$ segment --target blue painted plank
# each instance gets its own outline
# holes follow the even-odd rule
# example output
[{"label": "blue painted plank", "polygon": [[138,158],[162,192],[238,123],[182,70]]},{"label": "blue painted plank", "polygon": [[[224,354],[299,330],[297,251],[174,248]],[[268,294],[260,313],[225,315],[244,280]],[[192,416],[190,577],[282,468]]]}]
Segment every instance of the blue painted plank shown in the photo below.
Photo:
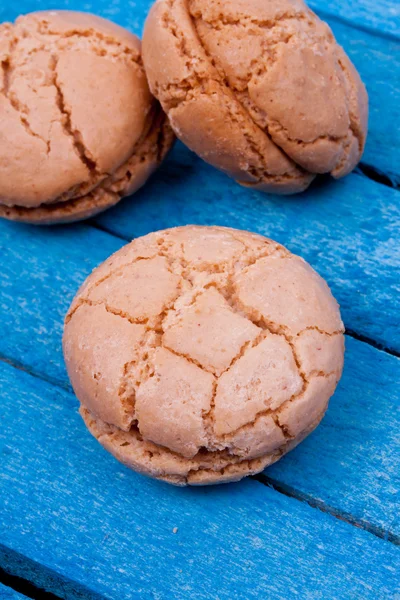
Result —
[{"label": "blue painted plank", "polygon": [[266,475],[289,491],[334,514],[344,515],[387,539],[400,543],[400,359],[389,355],[366,344],[346,337],[346,359],[343,377],[321,426],[293,452],[265,471]]},{"label": "blue painted plank", "polygon": [[341,19],[350,24],[361,28],[365,28],[383,36],[387,35],[400,39],[400,3],[396,0],[360,0],[356,1],[352,0],[309,0],[307,4],[323,18],[328,15]]},{"label": "blue painted plank", "polygon": [[[320,428],[309,440],[273,471],[273,477],[282,484],[293,487],[297,495],[309,494],[311,498],[333,511],[352,516],[354,520],[384,536],[400,536],[400,525],[396,518],[400,487],[398,457],[400,417],[397,407],[400,403],[400,360],[361,343],[348,339],[345,374],[326,418]],[[51,229],[36,229],[32,237],[32,228],[2,221],[0,225],[1,246],[0,251],[0,320],[3,334],[0,338],[0,354],[63,386],[69,387],[61,350],[62,321],[68,305],[77,288],[95,264],[123,243],[109,235],[85,226]],[[322,445],[324,460],[320,460]]]},{"label": "blue painted plank", "polygon": [[27,599],[27,597],[17,592],[11,588],[7,586],[5,586],[0,583],[0,600],[23,600]]},{"label": "blue painted plank", "polygon": [[150,183],[133,198],[126,201],[98,218],[97,222],[111,231],[128,239],[145,234],[152,230],[190,223],[199,224],[215,224],[257,231],[279,241],[309,261],[328,281],[340,304],[346,326],[356,332],[377,341],[385,347],[400,351],[400,281],[398,276],[400,265],[400,193],[355,174],[337,182],[328,180],[314,186],[305,194],[284,199],[242,188],[203,162],[179,144],[175,148],[170,158]]},{"label": "blue painted plank", "polygon": [[91,270],[124,244],[121,240],[90,227],[79,225],[73,227],[39,228],[0,221],[0,321],[1,325],[0,348],[0,355],[18,363],[22,362],[37,373],[45,374],[47,378],[63,385],[67,385],[67,377],[62,356],[61,341],[64,317],[71,301],[79,287]]},{"label": "blue painted plank", "polygon": [[[349,0],[309,0],[307,4],[323,18],[336,17],[354,26],[369,29],[381,35],[387,35],[400,37],[400,8],[397,0],[360,0],[356,2]],[[153,0],[114,0],[108,3],[98,0],[84,2],[80,0],[58,0],[57,8],[65,7],[71,10],[85,10],[91,12],[97,12],[108,18],[115,20],[121,19],[122,13],[127,13],[126,17],[136,32],[140,33],[143,21]],[[19,13],[34,10],[41,10],[50,8],[47,0],[25,0],[21,3],[15,4],[10,0],[0,7],[0,21],[16,18]]]},{"label": "blue painted plank", "polygon": [[367,88],[369,95],[369,130],[367,142],[362,162],[373,167],[378,171],[388,176],[394,185],[400,185],[400,128],[394,125],[400,122],[400,41],[388,40],[354,29],[327,19],[338,42],[343,46],[358,70]]},{"label": "blue painted plank", "polygon": [[[400,527],[395,518],[400,483],[396,477],[395,437],[400,425],[399,415],[395,408],[400,404],[400,360],[359,342],[348,340],[345,376],[325,421],[315,435],[306,442],[307,451],[301,461],[301,468],[277,467],[275,479],[296,489],[296,494],[307,494],[331,510],[353,515],[353,519],[382,535],[400,535]],[[107,234],[82,225],[68,228],[36,229],[3,221],[0,225],[0,318],[2,333],[0,337],[0,354],[63,386],[68,386],[61,350],[62,321],[67,308],[78,287],[96,263],[124,243]],[[140,228],[169,216],[163,214],[163,205],[141,207],[131,202],[140,211],[131,216],[127,210],[121,213],[124,220],[128,219]],[[336,291],[343,301],[345,286],[342,273],[334,274],[343,260],[334,250],[340,241],[330,240],[326,233],[323,249],[332,248],[329,264],[332,282],[337,275],[340,285]],[[237,215],[251,214],[254,224],[260,219],[257,205],[252,211],[240,205],[240,197],[230,210]],[[387,319],[395,317],[383,309],[376,311],[376,321],[383,326]],[[301,212],[295,207],[296,213],[288,217],[288,223],[301,222]],[[375,268],[376,285],[383,281],[382,268],[377,264]],[[373,235],[363,243],[368,252],[374,252]],[[304,228],[293,232],[301,242],[310,229]],[[208,209],[199,203],[200,210],[206,215],[214,210],[211,197]],[[372,303],[376,297],[371,283],[367,281],[372,291],[365,299]],[[320,248],[310,243],[310,248],[315,251],[314,262],[318,261]],[[366,301],[364,319],[374,312]],[[348,291],[349,307],[353,306],[354,290]],[[324,231],[331,231],[328,223],[321,228],[320,241]],[[326,458],[321,462],[321,440]],[[311,223],[310,232],[314,231],[318,225]],[[295,461],[302,447],[292,455]],[[387,472],[390,464],[390,475],[375,475]],[[243,226],[237,219],[233,224]],[[398,272],[392,268],[394,279]],[[362,296],[356,293],[359,304]],[[360,248],[354,250],[360,257]],[[321,205],[320,212],[327,213]],[[357,276],[362,282],[362,272]],[[376,215],[373,211],[371,221]]]},{"label": "blue painted plank", "polygon": [[[363,162],[374,167],[386,175],[397,185],[400,181],[400,129],[394,125],[400,122],[400,41],[385,39],[327,18],[338,40],[344,47],[355,64],[368,88],[370,99],[370,116],[369,135]],[[111,19],[140,35],[148,9],[152,2],[148,0],[115,0],[111,3],[107,0],[58,0],[57,8],[90,11]],[[382,20],[396,31],[400,28],[399,19],[400,6],[396,0],[381,0],[377,4],[370,0],[365,0],[361,3],[354,3],[350,0],[344,0],[338,3],[331,1],[326,5],[325,0],[315,0],[314,5],[330,11],[335,15],[346,14],[351,21],[356,14],[355,23],[359,23],[359,15],[365,6],[371,19],[375,19],[375,15],[380,14]],[[14,20],[19,13],[48,8],[48,0],[23,0],[18,3],[8,0],[0,4],[0,20]],[[369,11],[373,3],[376,10]],[[390,16],[393,12],[394,18]]]},{"label": "blue painted plank", "polygon": [[[10,569],[18,566],[12,557],[23,554],[53,574],[54,592],[69,598],[82,597],[82,585],[105,598],[176,599],[286,599],[290,597],[313,598],[393,598],[399,590],[400,551],[396,546],[253,481],[214,488],[176,488],[144,478],[126,469],[105,453],[83,428],[72,395],[4,364],[0,368],[1,419],[0,442],[3,476],[1,484],[0,511],[3,517],[0,527],[0,556],[8,556]],[[63,594],[64,577],[77,590],[69,589],[68,597]],[[38,570],[36,585],[42,585]]]}]

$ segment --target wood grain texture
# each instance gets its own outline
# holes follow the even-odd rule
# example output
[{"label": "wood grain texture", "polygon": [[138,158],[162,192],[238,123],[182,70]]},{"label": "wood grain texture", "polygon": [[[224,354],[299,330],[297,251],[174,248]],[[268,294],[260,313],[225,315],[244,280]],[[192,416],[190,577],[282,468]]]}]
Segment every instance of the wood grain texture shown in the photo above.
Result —
[{"label": "wood grain texture", "polygon": [[[341,19],[351,25],[362,28],[366,28],[378,34],[393,36],[400,38],[400,7],[397,0],[360,0],[356,2],[349,0],[309,0],[308,5],[325,19],[330,16]],[[67,7],[72,10],[83,10],[101,13],[108,18],[115,19],[121,18],[121,14],[126,13],[126,17],[137,32],[141,32],[142,22],[154,0],[141,0],[137,2],[130,0],[117,0],[107,3],[103,0],[84,2],[80,0],[59,0],[57,7]],[[14,5],[10,2],[0,7],[0,21],[16,18],[19,13],[35,10],[43,10],[49,7],[47,0],[23,0],[23,2]]]},{"label": "wood grain texture", "polygon": [[62,354],[61,341],[64,317],[71,301],[80,286],[92,269],[123,245],[123,241],[84,225],[76,225],[72,227],[38,228],[0,221],[0,320],[1,324],[0,355],[16,363],[20,363],[51,380],[63,385],[68,385]]},{"label": "wood grain texture", "polygon": [[366,344],[346,337],[346,357],[344,373],[338,389],[331,401],[328,411],[320,427],[294,451],[264,472],[271,480],[284,485],[284,489],[332,513],[361,524],[377,534],[400,545],[400,359],[389,355]]},{"label": "wood grain texture", "polygon": [[[358,69],[367,87],[370,98],[370,112],[369,135],[363,161],[389,177],[395,186],[400,183],[400,129],[396,125],[400,120],[400,40],[383,38],[341,23],[328,17],[327,20],[339,42],[346,50]],[[94,0],[86,2],[82,0],[59,0],[57,7],[72,10],[82,10],[96,13],[112,20],[140,35],[148,10],[152,3],[148,0],[139,0],[135,2],[123,0],[115,0],[111,3],[105,0]],[[395,32],[400,30],[399,5],[397,0],[381,0],[376,3],[371,0],[364,0],[360,4],[347,0],[337,3],[331,1],[315,0],[313,6],[340,16],[346,13],[346,18],[358,24],[362,21],[360,14],[368,14],[373,21],[378,14],[381,20],[377,19],[377,27],[394,27]],[[0,21],[13,20],[22,12],[48,9],[48,0],[23,0],[18,3],[7,2],[0,4]],[[372,3],[375,8],[371,10]]]},{"label": "wood grain texture", "polygon": [[11,588],[3,585],[0,582],[0,600],[23,600],[27,599],[27,597],[17,592]]},{"label": "wood grain texture", "polygon": [[[253,481],[215,488],[176,488],[144,478],[126,469],[105,453],[83,428],[73,396],[3,363],[0,367],[1,418],[0,447],[4,477],[0,498],[2,521],[0,528],[0,555],[14,556],[23,554],[52,573],[58,587],[53,592],[68,598],[82,597],[82,586],[106,598],[209,599],[262,598],[349,598],[349,589],[353,598],[391,598],[399,591],[396,569],[400,568],[400,553],[395,546]],[[77,584],[77,595],[72,587],[65,595],[64,578]],[[38,570],[36,584],[43,587]]]},{"label": "wood grain texture", "polygon": [[396,187],[400,184],[399,148],[400,140],[400,129],[397,125],[400,121],[400,41],[383,39],[327,19],[338,42],[343,46],[358,70],[367,88],[369,96],[369,130],[366,147],[362,159],[362,163],[369,165],[387,176]]},{"label": "wood grain texture", "polygon": [[[67,599],[240,599],[265,598],[388,599],[399,598],[399,549],[377,536],[399,543],[399,433],[400,360],[348,338],[345,376],[320,428],[298,448],[264,474],[279,489],[305,502],[283,495],[253,480],[214,489],[179,490],[143,478],[118,465],[88,434],[76,412],[77,404],[73,394],[0,363],[0,565]],[[97,224],[127,239],[155,229],[189,223],[220,224],[258,231],[274,237],[311,262],[328,280],[340,302],[347,327],[395,351],[400,352],[399,237],[400,222],[399,193],[355,174],[340,182],[324,181],[302,196],[284,200],[240,188],[178,145],[170,160],[142,192],[97,220]],[[73,295],[90,270],[123,244],[122,240],[84,225],[67,228],[36,229],[3,222],[0,226],[0,352],[2,356],[65,388],[69,388],[61,352],[62,320]],[[396,186],[400,181],[400,82],[399,5],[393,0],[362,0],[358,3],[313,0],[311,5],[335,16],[329,23],[366,81],[371,100],[370,134],[363,162],[388,176]],[[150,1],[59,0],[57,7],[93,11],[140,33]],[[0,21],[14,19],[18,13],[48,8],[47,0],[0,3]],[[357,524],[357,528],[307,506],[306,502]],[[354,23],[356,28],[336,21],[336,17]],[[375,30],[383,35],[372,35],[361,28]]]},{"label": "wood grain texture", "polygon": [[324,18],[329,15],[339,18],[352,25],[362,28],[366,28],[382,36],[388,35],[400,39],[400,5],[398,0],[360,0],[356,2],[353,0],[308,0],[309,6]]},{"label": "wood grain texture", "polygon": [[[395,507],[399,505],[399,440],[397,434],[400,424],[400,416],[397,408],[400,403],[400,360],[363,344],[348,338],[345,376],[332,402],[328,416],[314,435],[271,473],[280,484],[293,487],[293,494],[301,496],[307,495],[327,508],[359,523],[380,535],[395,538],[400,535],[400,526]],[[93,267],[124,242],[87,226],[50,229],[36,229],[32,236],[32,228],[6,222],[0,222],[0,320],[3,334],[0,338],[0,354],[59,385],[69,387],[61,350],[62,323],[67,308],[78,287]],[[146,224],[151,223],[154,209],[154,219],[163,218],[161,206],[145,208]],[[139,212],[130,220],[139,227],[143,226]],[[332,270],[343,259],[332,256]],[[307,228],[297,233],[299,240],[307,234]],[[242,214],[241,204],[235,206],[236,215]],[[339,272],[340,289],[344,286],[342,276]],[[199,202],[202,213],[207,214],[206,208]],[[355,291],[348,296],[360,298]],[[129,211],[124,211],[125,219],[129,218]],[[383,309],[376,314],[385,314]]]},{"label": "wood grain texture", "polygon": [[167,162],[144,189],[97,219],[98,223],[109,230],[128,239],[147,233],[152,230],[190,223],[211,225],[215,224],[257,231],[281,242],[294,252],[303,256],[329,283],[341,306],[342,314],[347,327],[391,349],[400,351],[400,289],[398,272],[400,267],[400,193],[355,174],[337,182],[327,180],[314,186],[305,194],[284,199],[240,187],[178,144]]}]

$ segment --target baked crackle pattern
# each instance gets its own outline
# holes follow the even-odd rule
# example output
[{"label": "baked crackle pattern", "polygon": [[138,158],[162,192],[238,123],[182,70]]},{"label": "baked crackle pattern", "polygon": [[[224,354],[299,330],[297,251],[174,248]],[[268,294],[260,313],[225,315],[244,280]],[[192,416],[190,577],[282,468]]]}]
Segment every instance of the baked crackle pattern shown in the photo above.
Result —
[{"label": "baked crackle pattern", "polygon": [[140,187],[160,163],[173,142],[174,137],[167,120],[158,103],[150,94],[141,58],[140,41],[133,35],[109,21],[87,14],[64,11],[46,11],[19,17],[15,23],[0,24],[0,109],[2,116],[0,123],[0,216],[12,219],[37,223],[68,222],[91,216],[111,206]]},{"label": "baked crackle pattern", "polygon": [[299,0],[158,0],[153,6],[146,22],[143,40],[143,57],[150,88],[168,114],[177,136],[205,160],[222,170],[242,184],[270,192],[288,194],[305,190],[317,173],[330,173],[335,177],[342,177],[351,171],[359,161],[365,145],[368,115],[368,100],[365,88],[357,72],[342,48],[337,44],[329,27]]},{"label": "baked crackle pattern", "polygon": [[303,260],[273,241],[251,233],[217,227],[188,226],[150,234],[127,245],[95,270],[79,291],[67,314],[63,344],[67,367],[75,391],[81,403],[81,414],[92,434],[119,460],[141,473],[179,485],[229,482],[261,471],[295,446],[316,427],[322,418],[342,372],[344,347],[343,325],[337,304],[324,280]]}]

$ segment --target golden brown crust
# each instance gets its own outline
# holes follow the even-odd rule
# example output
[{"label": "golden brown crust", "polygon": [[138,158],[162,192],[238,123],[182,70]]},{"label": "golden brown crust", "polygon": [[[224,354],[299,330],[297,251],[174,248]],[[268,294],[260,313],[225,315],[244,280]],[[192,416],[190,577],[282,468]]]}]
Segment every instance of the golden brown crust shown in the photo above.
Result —
[{"label": "golden brown crust", "polygon": [[[150,93],[141,60],[140,41],[127,31],[101,18],[86,14],[64,11],[48,11],[21,16],[14,24],[3,24],[0,28],[0,108],[6,118],[1,120],[0,135],[0,215],[12,219],[37,223],[64,222],[86,218],[110,206],[142,185],[164,156],[174,138],[160,107]],[[161,144],[162,131],[166,134]]]},{"label": "golden brown crust", "polygon": [[349,172],[359,160],[365,144],[368,102],[364,86],[343,50],[337,45],[329,28],[299,0],[256,2],[210,0],[158,0],[153,6],[147,19],[143,41],[143,57],[151,89],[169,116],[176,135],[203,158],[243,184],[278,193],[293,193],[305,189],[316,174],[329,172],[337,178]]},{"label": "golden brown crust", "polygon": [[83,196],[60,202],[40,205],[36,207],[8,206],[0,205],[0,216],[11,220],[42,225],[67,223],[82,220],[93,216],[115,205],[124,197],[132,194],[145,184],[147,180],[162,162],[173,144],[175,137],[165,114],[160,109],[158,117],[154,117],[153,126],[144,139],[135,149],[130,159],[116,171],[113,175],[108,177],[91,192]]},{"label": "golden brown crust", "polygon": [[281,456],[320,421],[341,374],[343,363],[343,327],[338,308],[325,282],[302,260],[271,240],[250,233],[217,227],[188,226],[154,233],[136,240],[116,253],[90,276],[79,291],[67,315],[63,342],[64,354],[71,381],[82,406],[82,414],[93,435],[120,460],[137,470],[158,478],[172,478],[175,483],[206,483],[238,479],[247,474],[258,472]]}]

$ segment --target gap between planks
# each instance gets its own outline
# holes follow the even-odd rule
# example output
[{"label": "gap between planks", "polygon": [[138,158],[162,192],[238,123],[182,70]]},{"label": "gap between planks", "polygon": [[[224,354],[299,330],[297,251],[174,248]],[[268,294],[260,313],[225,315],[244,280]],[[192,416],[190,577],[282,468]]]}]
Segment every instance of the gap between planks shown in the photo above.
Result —
[{"label": "gap between planks", "polygon": [[18,552],[5,547],[0,542],[0,561],[10,565],[10,569],[13,573],[9,573],[0,566],[0,582],[34,600],[73,600],[105,600],[104,596],[100,595],[79,583],[63,576],[43,564],[37,562]]},{"label": "gap between planks", "polygon": [[376,526],[362,519],[355,519],[352,514],[344,511],[339,511],[321,500],[319,500],[292,487],[281,483],[275,479],[271,478],[264,473],[258,474],[250,477],[250,478],[284,495],[298,500],[307,504],[311,507],[320,511],[328,514],[351,525],[365,530],[377,537],[394,544],[400,547],[400,536],[392,532]]},{"label": "gap between planks", "polygon": [[357,166],[353,172],[365,177],[368,179],[385,186],[393,189],[397,191],[400,189],[400,182],[393,180],[387,175],[374,167],[365,163],[361,162]]},{"label": "gap between planks", "polygon": [[25,578],[9,574],[0,566],[0,584],[2,584],[27,598],[34,600],[60,600],[60,597],[35,586],[32,582]]},{"label": "gap between planks", "polygon": [[[249,478],[268,487],[272,488],[278,493],[282,494],[300,502],[308,504],[312,508],[328,514],[334,518],[348,523],[352,526],[362,529],[383,540],[392,543],[397,546],[400,546],[400,536],[376,526],[363,519],[357,519],[350,513],[336,509],[328,504],[301,491],[291,486],[286,485],[269,477],[263,473],[249,477]],[[39,372],[24,368],[23,364],[15,362],[0,355],[0,361],[8,364],[12,367],[25,372],[37,379],[44,381],[54,386],[62,389],[74,395],[72,388],[67,384],[54,380]],[[0,582],[2,581],[1,576],[1,566],[0,569]]]},{"label": "gap between planks", "polygon": [[[346,327],[345,334],[352,338],[362,342],[377,349],[395,357],[400,358],[400,352],[393,349],[380,344],[371,338],[358,333],[351,329]],[[116,233],[111,229],[99,224],[92,220],[86,222],[91,227],[98,230],[113,236],[114,237],[128,243],[132,241],[132,240]],[[58,385],[58,381],[50,382]],[[2,359],[0,355],[0,359],[6,360],[8,359]],[[370,177],[366,176],[367,178],[371,179]]]}]

